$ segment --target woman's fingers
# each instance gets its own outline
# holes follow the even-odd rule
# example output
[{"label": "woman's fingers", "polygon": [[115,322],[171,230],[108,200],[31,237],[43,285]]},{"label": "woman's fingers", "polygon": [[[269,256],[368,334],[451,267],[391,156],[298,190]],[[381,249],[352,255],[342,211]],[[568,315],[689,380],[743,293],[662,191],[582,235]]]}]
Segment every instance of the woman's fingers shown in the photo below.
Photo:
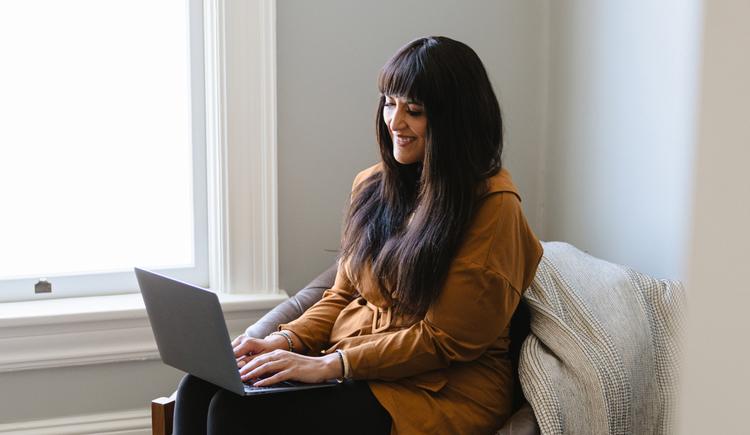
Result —
[{"label": "woman's fingers", "polygon": [[239,357],[250,354],[259,353],[264,350],[265,350],[263,344],[262,340],[250,337],[238,337],[239,341],[238,345],[233,345],[233,349],[235,357]]},{"label": "woman's fingers", "polygon": [[253,356],[252,358],[248,358],[249,360],[240,370],[240,375],[243,376],[261,365],[266,363],[277,359],[280,351],[272,351],[261,355]]},{"label": "woman's fingers", "polygon": [[[284,350],[277,349],[263,354],[251,356],[249,361],[238,371],[243,381],[259,379],[254,385],[265,386],[280,382],[284,380],[294,380],[304,382],[313,383],[335,378],[340,372],[340,367],[338,357],[334,355],[329,355],[325,357],[314,357],[304,356]],[[331,363],[330,358],[335,358],[336,365]],[[283,375],[277,376],[282,371]]]},{"label": "woman's fingers", "polygon": [[237,364],[238,368],[241,368],[253,359],[253,356],[249,355],[244,355],[242,356],[237,358]]},{"label": "woman's fingers", "polygon": [[240,368],[244,366],[254,359],[261,355],[262,354],[246,354],[236,358],[237,364],[238,364],[238,368]]},{"label": "woman's fingers", "polygon": [[283,370],[271,376],[260,380],[254,383],[253,382],[253,386],[257,386],[259,387],[272,385],[290,379],[290,370]]},{"label": "woman's fingers", "polygon": [[250,379],[258,378],[262,377],[266,377],[287,368],[286,361],[282,360],[269,360],[271,361],[264,362],[256,367],[245,372],[245,374],[241,376],[243,381]]}]

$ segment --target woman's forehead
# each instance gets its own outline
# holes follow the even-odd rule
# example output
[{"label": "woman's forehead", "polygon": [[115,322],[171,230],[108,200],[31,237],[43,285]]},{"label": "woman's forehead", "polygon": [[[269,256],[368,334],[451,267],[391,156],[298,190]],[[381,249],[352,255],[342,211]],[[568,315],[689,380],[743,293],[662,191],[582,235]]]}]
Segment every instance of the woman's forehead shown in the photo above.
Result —
[{"label": "woman's forehead", "polygon": [[408,103],[409,104],[414,104],[423,105],[423,103],[417,99],[413,97],[402,95],[393,95],[386,93],[381,94],[386,98],[393,100],[397,100]]}]

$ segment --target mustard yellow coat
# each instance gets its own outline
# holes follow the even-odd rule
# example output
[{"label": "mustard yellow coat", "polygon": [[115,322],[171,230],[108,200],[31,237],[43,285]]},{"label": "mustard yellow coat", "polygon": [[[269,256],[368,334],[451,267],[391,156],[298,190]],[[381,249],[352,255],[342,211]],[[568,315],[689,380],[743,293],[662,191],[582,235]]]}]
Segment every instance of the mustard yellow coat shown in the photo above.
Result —
[{"label": "mustard yellow coat", "polygon": [[[392,434],[489,434],[498,429],[510,415],[513,383],[512,368],[508,355],[510,321],[524,291],[531,283],[543,252],[541,244],[528,225],[521,208],[520,197],[508,171],[504,169],[488,180],[488,187],[448,273],[442,293],[422,319],[392,314],[389,301],[379,292],[377,281],[366,270],[360,283],[353,283],[346,264],[340,264],[333,288],[325,291],[321,300],[294,321],[278,326],[296,333],[312,354],[327,354],[341,348],[346,353],[352,378],[367,380],[374,395],[392,417]],[[354,186],[381,168],[379,164],[357,174]]]}]

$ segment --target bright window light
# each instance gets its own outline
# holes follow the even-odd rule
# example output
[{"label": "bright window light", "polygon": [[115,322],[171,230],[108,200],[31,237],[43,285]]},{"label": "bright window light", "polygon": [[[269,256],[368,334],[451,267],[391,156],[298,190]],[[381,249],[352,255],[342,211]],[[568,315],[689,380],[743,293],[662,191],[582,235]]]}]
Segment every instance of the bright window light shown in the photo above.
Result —
[{"label": "bright window light", "polygon": [[0,215],[0,280],[133,271],[131,267],[167,268],[192,267],[195,262],[194,154],[192,141],[189,16],[188,1],[106,0],[25,0],[0,2]]}]

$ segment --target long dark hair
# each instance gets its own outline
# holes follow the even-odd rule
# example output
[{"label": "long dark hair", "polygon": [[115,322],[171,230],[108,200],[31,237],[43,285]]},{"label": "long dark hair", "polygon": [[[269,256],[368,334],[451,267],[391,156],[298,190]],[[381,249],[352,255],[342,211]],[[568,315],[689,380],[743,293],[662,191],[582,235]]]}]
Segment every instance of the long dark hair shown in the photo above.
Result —
[{"label": "long dark hair", "polygon": [[[485,186],[485,180],[500,171],[503,142],[503,130],[500,108],[483,64],[475,52],[465,44],[445,37],[427,37],[415,40],[400,49],[382,68],[377,82],[381,93],[376,118],[376,134],[384,169],[376,172],[356,188],[347,213],[343,232],[341,257],[347,261],[353,280],[358,281],[369,262],[384,298],[390,302],[398,313],[423,314],[439,296],[445,277],[475,210],[475,205]],[[424,161],[404,166],[395,160],[391,133],[383,118],[385,95],[412,99],[422,103],[427,119]]]}]

